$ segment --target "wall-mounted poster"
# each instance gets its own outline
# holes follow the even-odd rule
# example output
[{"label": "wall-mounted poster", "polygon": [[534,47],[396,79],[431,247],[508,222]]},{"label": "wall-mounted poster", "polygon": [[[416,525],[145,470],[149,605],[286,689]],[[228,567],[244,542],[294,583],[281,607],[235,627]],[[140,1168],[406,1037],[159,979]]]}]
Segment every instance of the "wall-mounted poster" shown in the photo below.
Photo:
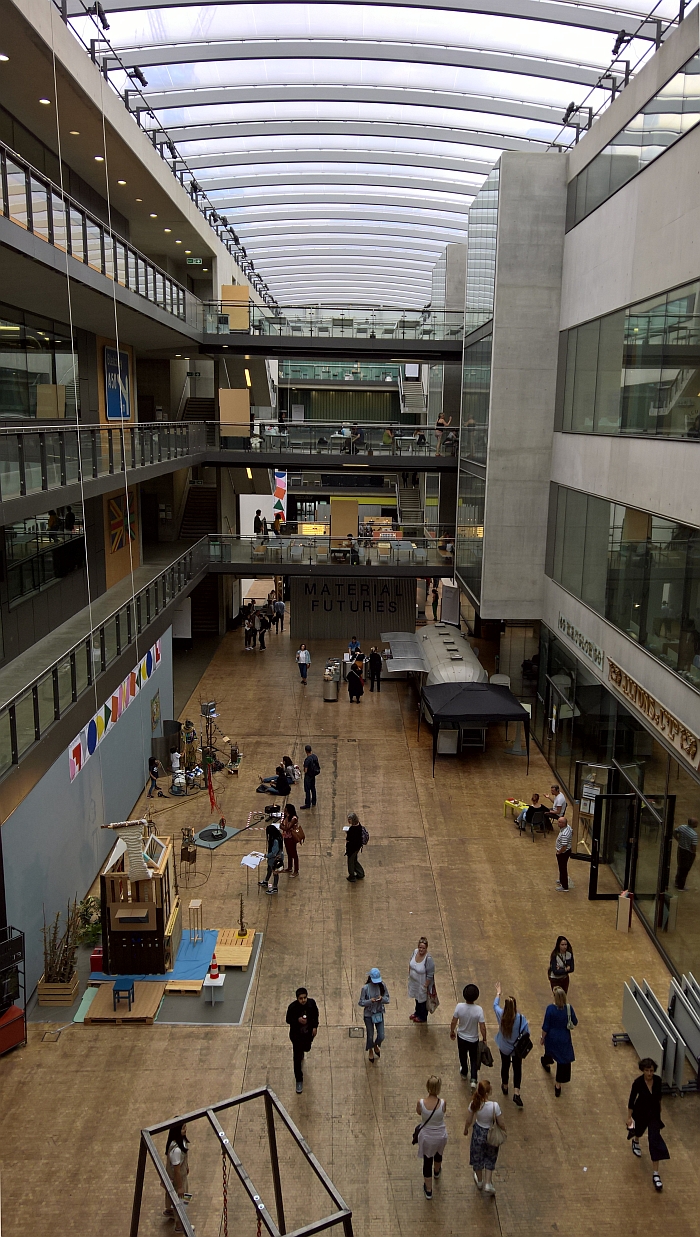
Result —
[{"label": "wall-mounted poster", "polygon": [[128,544],[128,540],[135,541],[136,534],[133,490],[128,490],[128,503],[127,496],[123,494],[109,498],[108,506],[111,554],[117,553]]},{"label": "wall-mounted poster", "polygon": [[156,730],[160,722],[161,713],[159,689],[151,699],[151,723],[152,733]]},{"label": "wall-mounted poster", "polygon": [[105,381],[105,412],[107,421],[123,421],[131,419],[131,398],[129,364],[128,352],[109,346],[104,347]]}]

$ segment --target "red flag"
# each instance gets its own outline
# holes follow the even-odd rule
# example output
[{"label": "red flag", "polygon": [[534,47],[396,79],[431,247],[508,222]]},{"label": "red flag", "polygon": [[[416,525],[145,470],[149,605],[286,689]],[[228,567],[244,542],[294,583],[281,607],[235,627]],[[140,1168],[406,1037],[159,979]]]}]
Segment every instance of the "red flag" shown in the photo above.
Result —
[{"label": "red flag", "polygon": [[207,771],[207,784],[211,808],[211,811],[219,810],[213,786],[212,777],[211,766],[208,766]]}]

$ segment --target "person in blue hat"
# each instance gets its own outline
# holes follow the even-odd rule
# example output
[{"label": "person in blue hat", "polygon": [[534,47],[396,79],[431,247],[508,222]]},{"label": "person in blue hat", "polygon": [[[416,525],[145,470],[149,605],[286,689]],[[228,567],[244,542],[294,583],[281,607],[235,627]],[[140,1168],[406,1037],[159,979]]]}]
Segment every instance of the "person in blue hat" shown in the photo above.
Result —
[{"label": "person in blue hat", "polygon": [[374,1064],[375,1058],[380,1060],[381,1046],[385,1038],[384,1019],[384,1006],[388,1004],[390,1000],[388,989],[384,983],[379,969],[375,967],[370,970],[366,983],[362,989],[359,1004],[364,1009],[364,1018],[366,1029],[366,1050],[369,1054],[369,1061]]}]

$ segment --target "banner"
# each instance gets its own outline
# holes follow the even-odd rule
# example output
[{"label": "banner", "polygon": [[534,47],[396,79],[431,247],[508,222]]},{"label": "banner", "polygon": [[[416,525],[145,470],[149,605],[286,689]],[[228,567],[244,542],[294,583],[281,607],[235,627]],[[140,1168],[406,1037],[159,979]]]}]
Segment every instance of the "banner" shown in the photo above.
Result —
[{"label": "banner", "polygon": [[286,521],[287,499],[287,472],[283,471],[275,470],[274,477],[273,508],[273,516],[281,515],[283,521]]},{"label": "banner", "polygon": [[160,664],[161,660],[161,643],[159,639],[142,659],[138,665],[126,678],[70,745],[68,750],[69,778],[72,783],[94,753],[104,737],[114,726]]}]

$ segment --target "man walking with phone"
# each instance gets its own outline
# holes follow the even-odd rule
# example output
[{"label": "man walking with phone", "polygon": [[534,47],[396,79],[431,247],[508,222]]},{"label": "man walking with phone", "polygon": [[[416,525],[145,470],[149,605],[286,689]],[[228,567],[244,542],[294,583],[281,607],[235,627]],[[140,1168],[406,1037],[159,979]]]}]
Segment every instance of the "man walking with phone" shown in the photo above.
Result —
[{"label": "man walking with phone", "polygon": [[288,1007],[285,1020],[289,1026],[289,1036],[293,1049],[293,1065],[296,1084],[296,1093],[300,1094],[303,1089],[303,1067],[304,1055],[310,1051],[318,1030],[319,1014],[316,1002],[308,997],[307,988],[301,987],[296,990],[296,998]]}]

